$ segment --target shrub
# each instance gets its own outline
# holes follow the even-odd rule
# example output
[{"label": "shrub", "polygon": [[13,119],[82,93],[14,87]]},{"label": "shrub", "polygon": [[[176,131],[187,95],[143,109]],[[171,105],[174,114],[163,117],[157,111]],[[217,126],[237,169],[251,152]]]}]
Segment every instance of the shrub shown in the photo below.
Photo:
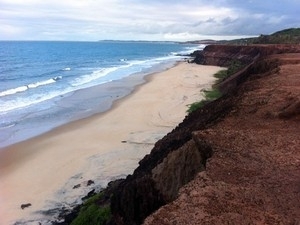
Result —
[{"label": "shrub", "polygon": [[232,75],[236,73],[237,72],[243,68],[241,67],[244,67],[243,63],[242,63],[238,60],[232,60],[227,70],[227,77]]},{"label": "shrub", "polygon": [[[187,112],[190,113],[202,107],[209,102],[210,102],[222,96],[222,94],[216,86],[215,84],[212,90],[204,90],[204,100],[199,101],[188,105],[188,109]],[[244,64],[242,63],[238,60],[232,60],[229,65],[227,70],[221,70],[214,74],[214,77],[219,79],[216,82],[216,84],[239,71],[240,70],[244,67]]]},{"label": "shrub", "polygon": [[228,76],[227,73],[227,69],[225,70],[221,70],[219,71],[215,74],[214,75],[215,78],[222,79],[226,78]]},{"label": "shrub", "polygon": [[90,198],[83,204],[77,217],[72,221],[71,225],[105,225],[109,220],[111,216],[111,214],[110,205],[101,206],[97,205],[97,201],[102,197],[101,193],[98,194]]},{"label": "shrub", "polygon": [[208,101],[202,100],[201,101],[195,102],[189,105],[188,104],[188,108],[187,112],[190,113],[198,109],[203,107],[207,102]]},{"label": "shrub", "polygon": [[221,92],[217,89],[219,88],[214,88],[211,90],[205,90],[203,91],[204,95],[204,100],[202,100],[197,102],[191,103],[193,104],[188,105],[188,109],[187,112],[190,113],[198,109],[203,107],[203,106],[209,102],[210,102],[222,96]]},{"label": "shrub", "polygon": [[214,88],[211,90],[204,90],[203,93],[204,91],[204,96],[206,100],[211,101],[216,99],[222,96],[222,95],[218,88]]}]

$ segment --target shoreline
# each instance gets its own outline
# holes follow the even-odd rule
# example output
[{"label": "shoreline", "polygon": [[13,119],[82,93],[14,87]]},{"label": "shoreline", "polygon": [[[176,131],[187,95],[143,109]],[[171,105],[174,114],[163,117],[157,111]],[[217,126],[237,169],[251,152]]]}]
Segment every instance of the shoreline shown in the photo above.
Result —
[{"label": "shoreline", "polygon": [[[24,124],[22,117],[20,122],[6,128],[0,134],[4,136],[0,139],[0,151],[3,149],[15,144],[31,139],[67,124],[79,120],[98,114],[104,113],[111,109],[115,101],[122,99],[134,91],[135,88],[146,82],[146,77],[151,76],[151,74],[162,72],[170,68],[183,61],[175,61],[162,64],[156,67],[151,68],[146,71],[137,72],[119,79],[89,87],[73,91],[64,95],[48,100],[44,104],[52,104],[52,107],[47,110],[42,110],[30,113],[25,116]],[[45,117],[49,118],[47,120],[42,122],[43,126],[39,126],[37,122],[33,126],[32,128],[26,124],[26,120],[35,118],[35,122],[39,117]],[[55,114],[54,118],[51,118],[51,114]],[[43,111],[47,111],[46,115]],[[63,118],[60,114],[64,114]]]},{"label": "shoreline", "polygon": [[[38,220],[45,219],[45,215],[36,212],[59,206],[67,207],[74,204],[74,200],[84,195],[94,187],[105,187],[109,181],[128,175],[137,167],[138,163],[152,148],[155,142],[173,129],[184,119],[188,104],[201,100],[200,89],[210,88],[215,79],[212,75],[221,68],[214,66],[201,66],[182,62],[164,71],[151,74],[144,77],[145,82],[136,86],[130,94],[114,102],[112,106],[108,111],[61,126],[41,135],[5,148],[0,153],[0,184],[1,200],[0,217],[4,224],[33,219]],[[28,203],[33,204],[28,208],[22,210],[20,206]],[[87,180],[96,180],[92,186],[86,185]],[[73,188],[79,184],[81,188]]]}]

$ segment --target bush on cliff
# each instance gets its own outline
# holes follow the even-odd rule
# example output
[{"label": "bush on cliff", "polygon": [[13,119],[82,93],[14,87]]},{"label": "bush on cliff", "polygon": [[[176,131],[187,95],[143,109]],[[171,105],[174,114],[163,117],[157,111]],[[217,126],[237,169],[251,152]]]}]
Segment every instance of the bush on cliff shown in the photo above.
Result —
[{"label": "bush on cliff", "polygon": [[204,99],[200,101],[193,103],[187,106],[189,107],[187,111],[189,113],[190,113],[198,109],[203,107],[203,106],[209,102],[210,102],[222,96],[222,95],[218,88],[214,88],[211,90],[205,90],[203,91],[204,95]]},{"label": "bush on cliff", "polygon": [[237,60],[232,60],[227,70],[227,77],[228,77],[236,73],[240,70],[245,66],[241,61]]},{"label": "bush on cliff", "polygon": [[228,75],[227,70],[221,70],[219,71],[215,74],[214,75],[215,78],[222,79],[226,78]]},{"label": "bush on cliff", "polygon": [[217,83],[221,82],[228,77],[234,74],[240,70],[244,67],[244,65],[241,61],[237,60],[232,60],[229,65],[228,68],[228,69],[219,71],[215,74],[214,75],[215,78],[219,78],[218,79]]},{"label": "bush on cliff", "polygon": [[[212,90],[204,90],[204,100],[198,101],[189,105],[188,104],[188,108],[187,112],[190,113],[202,107],[209,102],[210,102],[222,96],[222,94],[219,90],[217,86],[217,85],[214,85]],[[216,82],[216,84],[217,84],[223,81],[230,76],[234,74],[240,70],[244,67],[244,64],[238,60],[232,60],[226,70],[221,70],[214,74],[214,77],[219,79]]]},{"label": "bush on cliff", "polygon": [[111,214],[110,205],[100,206],[96,203],[100,198],[101,200],[102,194],[100,193],[90,198],[83,204],[77,217],[72,221],[71,225],[104,225],[110,220],[111,216]]}]

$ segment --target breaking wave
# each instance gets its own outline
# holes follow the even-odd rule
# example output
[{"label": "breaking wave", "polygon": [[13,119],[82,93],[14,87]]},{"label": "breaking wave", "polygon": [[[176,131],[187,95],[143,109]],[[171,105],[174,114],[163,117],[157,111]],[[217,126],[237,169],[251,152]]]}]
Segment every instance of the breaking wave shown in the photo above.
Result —
[{"label": "breaking wave", "polygon": [[2,97],[15,94],[18,93],[23,92],[27,90],[32,88],[36,88],[40,86],[48,85],[56,82],[61,79],[62,79],[62,76],[56,76],[58,77],[53,77],[53,78],[42,81],[37,82],[26,85],[25,85],[15,88],[10,89],[0,92],[0,97]]}]

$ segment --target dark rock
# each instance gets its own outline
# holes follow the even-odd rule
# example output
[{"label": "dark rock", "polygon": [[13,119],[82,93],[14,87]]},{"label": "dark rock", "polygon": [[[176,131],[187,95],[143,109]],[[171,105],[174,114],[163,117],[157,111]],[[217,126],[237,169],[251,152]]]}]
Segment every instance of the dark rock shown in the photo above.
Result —
[{"label": "dark rock", "polygon": [[70,211],[71,210],[60,209],[60,212],[58,217],[58,221],[54,221],[50,224],[55,225],[67,225],[71,224],[72,221],[76,218],[79,213],[80,209],[80,205],[77,206],[76,206]]},{"label": "dark rock", "polygon": [[22,210],[31,206],[33,205],[31,203],[27,203],[25,204],[21,204],[21,208]]},{"label": "dark rock", "polygon": [[88,193],[84,198],[83,196],[82,201],[84,201],[89,198],[95,195],[96,193],[95,194],[95,189],[93,189],[89,192]]},{"label": "dark rock", "polygon": [[87,186],[89,186],[95,183],[93,180],[88,180],[87,182]]},{"label": "dark rock", "polygon": [[73,189],[76,189],[80,187],[81,185],[82,184],[78,184],[74,186],[73,185]]},{"label": "dark rock", "polygon": [[146,216],[148,216],[152,212],[157,209],[162,205],[166,203],[163,198],[155,187],[155,184],[153,180],[150,176],[143,176],[139,178],[135,178],[129,175],[126,180],[122,182],[113,194],[111,201],[111,209],[113,213],[113,218],[110,224],[131,224],[133,225],[137,224],[141,224]]}]

